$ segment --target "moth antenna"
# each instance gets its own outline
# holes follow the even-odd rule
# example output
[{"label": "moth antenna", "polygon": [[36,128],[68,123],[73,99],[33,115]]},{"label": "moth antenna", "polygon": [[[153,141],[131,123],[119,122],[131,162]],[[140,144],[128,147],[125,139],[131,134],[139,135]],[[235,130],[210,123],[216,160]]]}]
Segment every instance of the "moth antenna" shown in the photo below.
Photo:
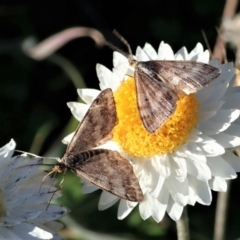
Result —
[{"label": "moth antenna", "polygon": [[104,43],[112,49],[117,51],[124,55],[124,56],[129,59],[128,60],[131,66],[135,65],[136,61],[134,58],[130,45],[127,41],[120,33],[115,30],[114,29],[113,33],[127,48],[128,49],[128,53],[117,47],[111,43],[107,41]]},{"label": "moth antenna", "polygon": [[213,53],[210,47],[210,45],[204,30],[201,30],[204,40],[210,54],[212,60]]},{"label": "moth antenna", "polygon": [[121,53],[123,55],[127,58],[129,58],[129,54],[121,49],[117,47],[110,42],[109,41],[105,41],[105,44],[113,50],[114,50]]},{"label": "moth antenna", "polygon": [[118,31],[114,29],[113,34],[118,38],[119,38],[120,41],[127,47],[129,55],[133,56],[132,51],[130,45],[124,37],[118,32],[116,32]]}]

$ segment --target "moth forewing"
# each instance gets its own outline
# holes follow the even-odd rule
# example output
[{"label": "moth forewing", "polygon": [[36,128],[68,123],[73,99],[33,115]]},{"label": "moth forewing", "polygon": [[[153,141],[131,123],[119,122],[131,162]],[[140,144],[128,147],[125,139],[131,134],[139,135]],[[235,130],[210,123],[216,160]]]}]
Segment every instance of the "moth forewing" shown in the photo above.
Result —
[{"label": "moth forewing", "polygon": [[121,198],[126,200],[138,202],[142,201],[144,197],[137,179],[133,171],[131,164],[116,151],[113,151],[105,149],[96,149],[92,150],[86,151],[71,159],[70,157],[67,161],[68,167],[77,175],[84,180],[93,184],[100,188],[117,196]]},{"label": "moth forewing", "polygon": [[98,96],[93,102],[80,124],[78,126],[72,139],[67,148],[67,152],[73,152],[75,153],[94,148],[103,143],[103,140],[108,140],[114,127],[118,122],[115,103],[112,91],[111,89],[106,89],[101,92]]},{"label": "moth forewing", "polygon": [[[135,80],[137,96],[137,105],[140,118],[144,126],[150,133],[154,133],[158,130],[162,123],[172,115],[175,110],[178,97],[176,93],[172,90],[167,87],[163,82],[156,80],[152,81],[149,75],[144,73],[135,75]],[[163,110],[159,113],[159,109]],[[148,84],[150,80],[151,84]]]},{"label": "moth forewing", "polygon": [[106,191],[107,191],[121,198],[131,201],[136,201],[138,202],[143,200],[143,194],[132,167],[128,160],[122,157],[118,152],[105,149],[93,149],[110,138],[114,127],[118,121],[116,112],[115,103],[111,89],[106,89],[99,94],[99,95],[93,102],[82,121],[79,125],[62,159],[56,164],[55,171],[64,171],[68,169],[72,170],[76,175]]},{"label": "moth forewing", "polygon": [[[179,93],[183,93],[188,94],[196,92],[208,84],[220,74],[220,70],[208,64],[192,61],[174,60],[176,61],[161,60],[139,61],[135,60],[128,42],[114,29],[114,34],[128,47],[128,54],[107,42],[107,45],[121,53],[128,58],[129,65],[135,68],[134,76],[136,83],[137,106],[141,120],[146,130],[151,133],[155,133],[175,111]],[[152,96],[155,91],[162,91],[158,99],[155,94],[153,98]],[[154,84],[155,81],[159,81],[163,83],[159,85]],[[168,102],[167,107],[159,102]],[[150,87],[152,85],[156,86],[155,90]],[[146,58],[148,55],[146,52]],[[146,84],[147,80],[149,84]]]},{"label": "moth forewing", "polygon": [[146,72],[153,80],[155,79],[163,82],[167,86],[173,90],[178,91],[182,91],[186,94],[194,93],[201,89],[214,79],[219,76],[220,70],[208,64],[192,61],[170,61],[166,60],[162,61],[154,60],[155,61],[138,62],[137,67],[135,70],[137,75],[139,72],[139,70]]}]

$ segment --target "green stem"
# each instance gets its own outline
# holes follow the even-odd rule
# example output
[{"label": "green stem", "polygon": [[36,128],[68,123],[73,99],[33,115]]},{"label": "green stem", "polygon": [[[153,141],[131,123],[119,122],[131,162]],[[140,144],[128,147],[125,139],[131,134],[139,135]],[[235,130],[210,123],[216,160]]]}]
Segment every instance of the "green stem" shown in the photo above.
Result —
[{"label": "green stem", "polygon": [[176,220],[177,230],[177,234],[178,238],[176,239],[181,240],[190,240],[189,226],[188,221],[188,216],[186,207],[185,206],[181,217],[177,222]]}]

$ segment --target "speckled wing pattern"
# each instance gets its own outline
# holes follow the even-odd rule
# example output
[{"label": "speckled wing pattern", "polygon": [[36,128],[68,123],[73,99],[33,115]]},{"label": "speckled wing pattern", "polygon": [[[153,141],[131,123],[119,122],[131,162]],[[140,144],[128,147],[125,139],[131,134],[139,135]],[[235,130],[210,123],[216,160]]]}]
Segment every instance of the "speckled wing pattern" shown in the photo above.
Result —
[{"label": "speckled wing pattern", "polygon": [[62,168],[67,168],[72,170],[79,177],[121,198],[131,201],[139,202],[143,200],[143,194],[138,181],[133,171],[132,165],[116,151],[105,149],[93,149],[111,137],[111,132],[118,121],[116,112],[115,103],[111,89],[106,89],[100,93],[98,97],[94,100],[91,106],[82,121],[79,125],[68,147],[64,156],[58,164]]},{"label": "speckled wing pattern", "polygon": [[220,70],[208,64],[192,61],[162,61],[153,60],[145,62],[136,62],[134,78],[136,82],[137,104],[140,117],[144,126],[148,132],[155,133],[174,112],[176,108],[176,103],[178,99],[178,93],[183,92],[186,94],[194,93],[201,89],[214,79],[219,76]]},{"label": "speckled wing pattern", "polygon": [[76,161],[72,169],[78,176],[87,181],[97,186],[102,189],[107,191],[123,199],[136,202],[139,202],[143,200],[143,194],[139,185],[139,183],[133,171],[131,164],[116,151],[113,151],[105,149],[95,149],[87,152],[83,152],[81,158],[78,158],[78,161]]},{"label": "speckled wing pattern", "polygon": [[72,139],[67,148],[66,152],[70,154],[72,152],[75,154],[82,152],[82,151],[91,149],[96,147],[104,143],[104,140],[108,140],[111,136],[112,131],[115,126],[118,122],[115,103],[113,96],[112,90],[108,88],[100,93],[96,99],[93,102],[81,122],[78,126]]}]

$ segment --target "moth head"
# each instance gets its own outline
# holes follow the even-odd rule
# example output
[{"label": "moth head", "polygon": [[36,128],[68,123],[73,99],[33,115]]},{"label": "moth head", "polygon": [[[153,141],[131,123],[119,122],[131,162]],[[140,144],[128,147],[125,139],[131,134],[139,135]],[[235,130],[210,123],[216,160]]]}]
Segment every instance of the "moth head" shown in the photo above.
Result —
[{"label": "moth head", "polygon": [[136,61],[132,53],[132,51],[130,45],[124,37],[119,33],[115,30],[113,32],[116,37],[119,38],[122,43],[127,47],[128,51],[129,52],[126,52],[121,49],[117,47],[111,43],[107,41],[104,43],[112,49],[116,51],[117,51],[123,55],[128,59],[130,66],[135,67],[136,63]]},{"label": "moth head", "polygon": [[51,172],[56,172],[60,173],[64,171],[66,169],[66,165],[62,163],[58,162],[57,165],[56,163]]}]

